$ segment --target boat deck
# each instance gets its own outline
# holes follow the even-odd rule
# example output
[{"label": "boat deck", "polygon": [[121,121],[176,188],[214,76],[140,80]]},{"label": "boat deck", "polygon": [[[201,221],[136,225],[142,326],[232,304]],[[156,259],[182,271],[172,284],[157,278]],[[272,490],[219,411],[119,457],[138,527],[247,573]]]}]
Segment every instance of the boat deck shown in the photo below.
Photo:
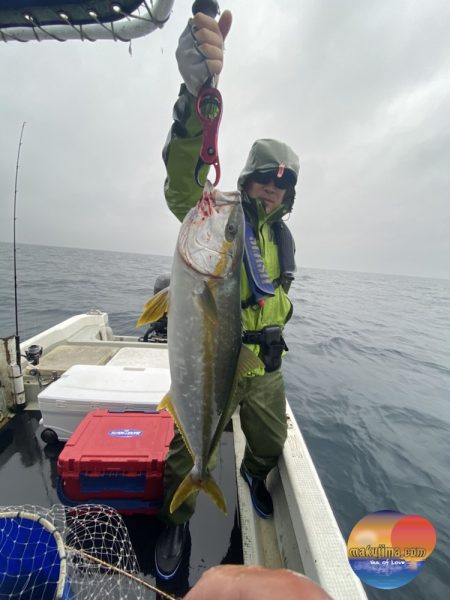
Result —
[{"label": "boat deck", "polygon": [[[190,522],[191,545],[177,577],[173,582],[168,583],[155,579],[154,544],[162,525],[157,517],[140,515],[124,517],[139,563],[143,579],[176,596],[183,596],[194,584],[206,569],[217,564],[239,564],[243,562],[243,556],[237,504],[237,493],[234,472],[233,432],[229,431],[224,434],[221,446],[221,459],[216,472],[218,482],[224,492],[229,510],[228,516],[221,514],[206,496],[199,495],[197,510]],[[33,410],[27,410],[17,415],[0,431],[0,479],[2,483],[1,506],[14,506],[29,504],[47,507],[61,503],[57,494],[57,458],[64,444],[46,445],[40,438],[40,412]]]},{"label": "boat deck", "polygon": [[[225,563],[259,564],[268,567],[284,567],[305,574],[320,584],[336,600],[368,600],[363,587],[348,564],[346,546],[295,418],[287,403],[288,438],[277,468],[270,473],[267,484],[274,502],[274,519],[260,519],[253,509],[248,487],[238,473],[245,445],[238,414],[233,415],[232,428],[222,436],[220,461],[215,476],[224,492],[229,509],[225,517],[203,493],[199,495],[197,509],[190,523],[191,547],[177,579],[171,584],[160,583],[160,588],[181,597],[210,566]],[[0,432],[0,477],[9,484],[3,487],[1,503],[5,505],[37,504],[46,507],[58,502],[56,458],[62,446],[45,446],[40,437],[38,394],[72,366],[83,364],[102,370],[113,365],[129,370],[168,370],[168,353],[165,344],[139,342],[137,338],[112,335],[106,313],[92,312],[73,317],[24,342],[21,347],[22,353],[33,343],[44,347],[37,374],[31,365],[22,364],[27,404],[27,410],[13,418]],[[154,544],[161,525],[156,517],[125,517],[143,576],[150,582],[155,579]],[[155,395],[161,386],[160,380],[152,389]],[[94,403],[90,409],[101,408]],[[130,388],[122,386],[122,391]]]}]

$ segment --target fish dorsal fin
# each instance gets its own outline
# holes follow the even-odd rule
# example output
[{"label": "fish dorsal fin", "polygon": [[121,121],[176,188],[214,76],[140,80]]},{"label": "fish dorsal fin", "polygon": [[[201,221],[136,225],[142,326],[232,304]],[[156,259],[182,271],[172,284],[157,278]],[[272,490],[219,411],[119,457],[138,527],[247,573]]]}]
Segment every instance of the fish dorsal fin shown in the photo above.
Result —
[{"label": "fish dorsal fin", "polygon": [[[255,369],[264,369],[264,363],[250,350],[244,345],[242,345],[238,359],[234,378],[230,394],[230,402],[236,392],[237,385],[240,379],[246,376]],[[214,451],[218,444],[223,431],[227,423],[232,416],[232,411],[231,413],[229,405],[223,412],[220,419],[213,437],[210,448],[211,448],[210,452]]]},{"label": "fish dorsal fin", "polygon": [[145,305],[142,313],[136,323],[136,327],[140,327],[149,323],[155,322],[162,318],[168,312],[169,302],[169,287],[166,287],[150,298]]},{"label": "fish dorsal fin", "polygon": [[250,350],[244,345],[242,345],[238,360],[236,371],[236,377],[243,377],[255,369],[259,369],[264,368],[264,363]]}]

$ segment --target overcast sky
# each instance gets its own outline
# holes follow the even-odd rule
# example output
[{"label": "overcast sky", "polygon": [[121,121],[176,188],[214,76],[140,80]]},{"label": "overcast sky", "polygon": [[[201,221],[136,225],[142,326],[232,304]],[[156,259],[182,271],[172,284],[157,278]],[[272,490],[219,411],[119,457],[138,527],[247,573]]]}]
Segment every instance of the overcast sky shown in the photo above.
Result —
[{"label": "overcast sky", "polygon": [[[221,190],[233,189],[252,142],[259,137],[274,137],[289,143],[300,155],[301,170],[295,207],[289,223],[296,240],[298,261],[302,266],[418,275],[450,278],[450,1],[440,0],[221,0],[221,8],[232,10],[234,22],[226,43],[226,62],[219,86],[225,103],[220,135]],[[132,57],[127,44],[109,41],[85,42],[0,43],[0,241],[11,241],[15,166],[21,124],[26,121],[19,176],[17,236],[18,242],[172,255],[180,224],[166,207],[163,195],[164,168],[161,155],[180,81],[174,54],[178,37],[190,15],[191,1],[175,0],[173,15],[163,29],[132,42]]]}]

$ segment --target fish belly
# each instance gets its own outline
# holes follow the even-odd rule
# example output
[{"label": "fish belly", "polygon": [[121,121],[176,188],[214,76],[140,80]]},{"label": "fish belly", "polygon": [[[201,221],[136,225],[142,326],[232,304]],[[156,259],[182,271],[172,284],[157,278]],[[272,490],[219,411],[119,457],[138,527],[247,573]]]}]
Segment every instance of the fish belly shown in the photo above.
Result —
[{"label": "fish belly", "polygon": [[171,376],[171,398],[182,434],[192,453],[197,472],[203,473],[213,450],[211,444],[220,418],[230,399],[241,341],[239,282],[239,273],[225,279],[208,279],[191,270],[177,253],[174,259],[171,280],[168,333],[169,356]]}]

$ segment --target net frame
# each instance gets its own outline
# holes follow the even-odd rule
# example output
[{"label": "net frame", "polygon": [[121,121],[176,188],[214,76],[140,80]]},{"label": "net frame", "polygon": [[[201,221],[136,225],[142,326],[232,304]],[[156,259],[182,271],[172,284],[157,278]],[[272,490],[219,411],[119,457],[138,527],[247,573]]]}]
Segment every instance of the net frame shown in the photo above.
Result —
[{"label": "net frame", "polygon": [[21,27],[0,27],[0,40],[6,43],[13,41],[20,42],[52,40],[62,42],[75,39],[83,41],[111,40],[125,42],[129,42],[133,39],[147,35],[159,28],[163,27],[170,17],[175,0],[143,0],[135,11],[129,13],[122,8],[119,0],[112,0],[111,3],[114,11],[120,19],[105,23],[100,22],[94,11],[87,12],[86,18],[90,23],[78,25],[73,23],[68,13],[55,10],[55,14],[62,24],[42,26],[29,10],[23,15],[28,25]]},{"label": "net frame", "polygon": [[[26,510],[2,510],[0,513],[0,519],[11,520],[11,522],[17,524],[17,520],[24,521],[29,521],[40,525],[52,537],[55,542],[59,561],[59,574],[58,579],[55,583],[55,591],[54,596],[55,600],[63,600],[65,591],[67,576],[67,559],[66,552],[62,536],[54,524],[44,517],[34,512],[29,512]],[[0,597],[3,596],[1,588],[2,584],[0,578]],[[29,589],[27,585],[26,590],[22,590],[23,594],[28,593]],[[30,583],[31,576],[27,582]],[[3,555],[1,560],[4,560]],[[9,580],[13,579],[10,576]]]},{"label": "net frame", "polygon": [[[120,514],[114,509],[104,505],[85,504],[74,507],[55,505],[49,508],[32,505],[0,507],[0,599],[31,600],[48,600],[48,589],[54,584],[56,591],[50,600],[96,600],[107,597],[113,600],[149,600],[149,590],[159,594],[160,598],[174,599],[169,595],[141,579],[139,565],[125,524]],[[4,553],[15,541],[10,538],[12,528],[2,527],[2,516],[22,520],[22,526],[27,527],[26,521],[40,524],[56,543],[59,563],[59,575],[57,583],[53,578],[48,584],[42,582],[47,573],[53,575],[58,565],[46,564],[42,571],[36,570],[42,565],[43,545],[27,543],[27,532],[17,540],[18,547],[14,547],[14,559],[17,563],[18,550],[24,553],[23,560],[27,561],[23,570],[19,570],[6,559]],[[36,559],[35,570],[31,569],[28,582],[26,570],[29,566],[30,560]],[[17,577],[18,584],[11,596],[11,582]],[[35,588],[33,575],[39,573]]]}]

